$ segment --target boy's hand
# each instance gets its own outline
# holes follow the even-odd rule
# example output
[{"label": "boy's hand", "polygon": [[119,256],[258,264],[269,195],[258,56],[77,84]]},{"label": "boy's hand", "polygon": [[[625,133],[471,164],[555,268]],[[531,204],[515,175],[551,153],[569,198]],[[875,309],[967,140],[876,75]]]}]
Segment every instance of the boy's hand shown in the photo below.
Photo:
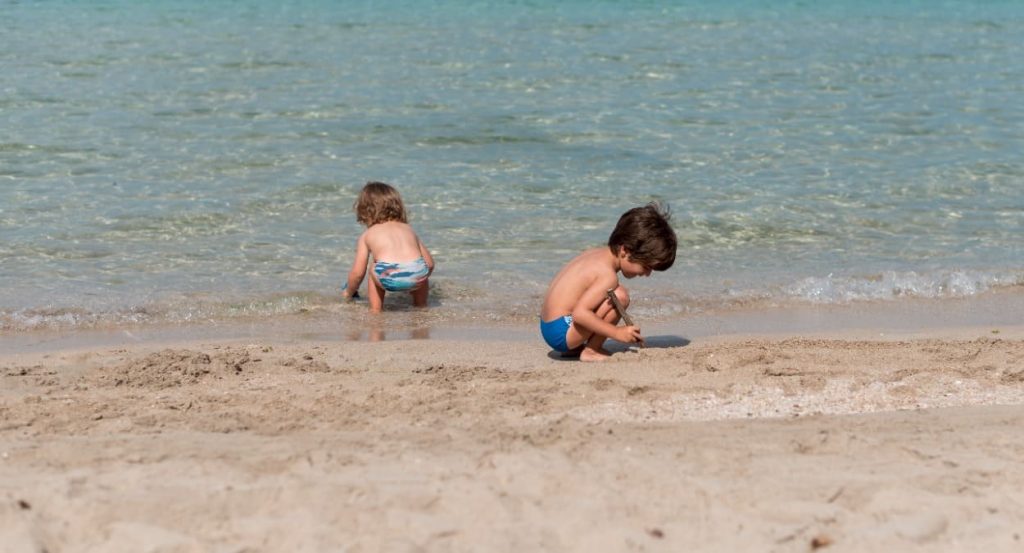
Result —
[{"label": "boy's hand", "polygon": [[644,341],[639,327],[627,325],[628,326],[618,327],[616,329],[616,334],[614,337],[617,341],[625,343],[638,343],[643,344]]}]

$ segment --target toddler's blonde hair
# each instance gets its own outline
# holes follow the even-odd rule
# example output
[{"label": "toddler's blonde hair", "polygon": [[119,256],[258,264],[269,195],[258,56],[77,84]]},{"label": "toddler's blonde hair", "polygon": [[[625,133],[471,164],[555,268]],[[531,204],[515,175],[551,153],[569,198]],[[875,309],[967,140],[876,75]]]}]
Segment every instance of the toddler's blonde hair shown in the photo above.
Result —
[{"label": "toddler's blonde hair", "polygon": [[356,215],[357,221],[368,227],[377,224],[392,221],[407,223],[407,214],[400,195],[396,189],[390,185],[382,182],[371,181],[364,186],[353,206]]}]

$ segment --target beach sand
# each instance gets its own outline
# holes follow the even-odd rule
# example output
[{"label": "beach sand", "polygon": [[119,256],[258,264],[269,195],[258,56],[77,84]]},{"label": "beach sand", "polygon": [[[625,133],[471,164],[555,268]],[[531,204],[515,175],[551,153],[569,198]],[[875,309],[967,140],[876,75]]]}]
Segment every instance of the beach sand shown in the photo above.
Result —
[{"label": "beach sand", "polygon": [[1022,551],[1024,540],[1024,331],[982,328],[874,338],[852,333],[818,336],[652,337],[647,349],[621,351],[605,364],[558,360],[537,340],[399,340],[380,343],[300,340],[194,340],[0,355],[0,542],[3,552],[532,551]]}]

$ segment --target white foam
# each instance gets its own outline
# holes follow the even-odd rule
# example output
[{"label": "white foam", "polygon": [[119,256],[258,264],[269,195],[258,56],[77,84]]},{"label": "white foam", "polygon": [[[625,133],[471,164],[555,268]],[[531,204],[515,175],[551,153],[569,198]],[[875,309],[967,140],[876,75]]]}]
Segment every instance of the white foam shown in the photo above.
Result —
[{"label": "white foam", "polygon": [[829,275],[825,277],[808,277],[780,289],[779,296],[821,304],[842,304],[860,301],[890,300],[904,298],[959,298],[972,296],[998,288],[1024,285],[1024,271],[1001,271],[991,272],[971,270],[944,270],[926,273],[886,271],[876,275],[847,277]]}]

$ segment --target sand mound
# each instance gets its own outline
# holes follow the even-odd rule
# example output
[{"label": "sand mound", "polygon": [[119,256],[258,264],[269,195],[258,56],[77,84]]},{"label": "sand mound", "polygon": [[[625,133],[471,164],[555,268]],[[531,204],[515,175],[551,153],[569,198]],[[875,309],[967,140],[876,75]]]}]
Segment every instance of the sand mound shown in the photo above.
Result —
[{"label": "sand mound", "polygon": [[207,353],[188,350],[165,349],[139,358],[130,359],[101,376],[99,382],[113,386],[124,386],[138,388],[165,388],[196,384],[210,378],[220,379],[240,375],[253,360],[247,352],[230,352],[211,355]]},{"label": "sand mound", "polygon": [[159,389],[195,385],[212,380],[236,379],[243,382],[254,370],[273,368],[306,373],[324,373],[332,370],[328,364],[308,353],[290,357],[273,356],[265,362],[261,354],[271,352],[270,348],[253,352],[243,347],[231,347],[209,352],[205,352],[186,349],[167,349],[141,356],[132,357],[113,367],[99,367],[88,380],[101,386]]}]

